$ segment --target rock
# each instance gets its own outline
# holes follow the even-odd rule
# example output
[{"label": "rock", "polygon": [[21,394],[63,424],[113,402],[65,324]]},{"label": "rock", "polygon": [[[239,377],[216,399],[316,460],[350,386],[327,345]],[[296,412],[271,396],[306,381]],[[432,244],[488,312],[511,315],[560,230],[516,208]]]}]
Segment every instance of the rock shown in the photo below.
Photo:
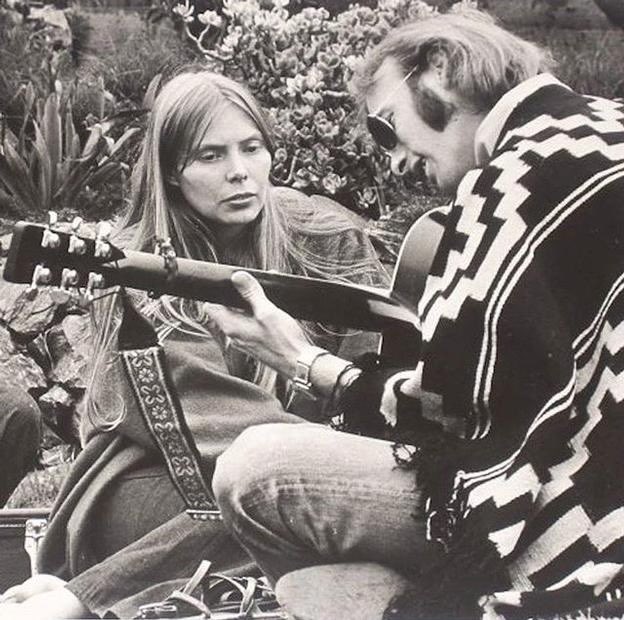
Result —
[{"label": "rock", "polygon": [[65,389],[58,385],[55,385],[38,399],[39,404],[42,411],[47,417],[53,417],[52,414],[59,409],[68,410],[73,404],[73,398]]},{"label": "rock", "polygon": [[0,282],[0,320],[10,328],[18,337],[31,338],[44,331],[53,323],[58,304],[52,298],[49,289],[41,288],[30,292],[28,285],[10,283],[4,281]]},{"label": "rock", "polygon": [[37,400],[43,414],[46,425],[53,433],[54,436],[44,432],[44,438],[43,447],[48,448],[63,443],[77,443],[78,437],[78,430],[75,424],[76,420],[74,417],[75,404],[75,399],[69,392],[59,385],[55,385]]},{"label": "rock", "polygon": [[44,373],[41,367],[36,364],[29,356],[25,355],[18,350],[9,333],[6,329],[0,327],[0,380],[7,384],[19,387],[27,391],[47,389],[47,381]]},{"label": "rock", "polygon": [[61,384],[67,388],[84,390],[86,386],[86,371],[89,352],[88,345],[88,316],[68,315],[61,323],[53,326],[47,331],[46,342],[52,362],[52,367],[49,374],[49,380]]}]

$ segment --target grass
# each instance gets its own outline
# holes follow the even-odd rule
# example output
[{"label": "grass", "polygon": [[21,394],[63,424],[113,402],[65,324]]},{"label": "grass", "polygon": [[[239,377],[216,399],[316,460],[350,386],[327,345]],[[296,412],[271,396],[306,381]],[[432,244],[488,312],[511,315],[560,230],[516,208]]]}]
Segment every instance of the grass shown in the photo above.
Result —
[{"label": "grass", "polygon": [[23,479],[7,502],[5,508],[16,508],[51,507],[57,495],[62,483],[70,469],[71,463],[63,463],[41,470],[37,470],[30,473]]},{"label": "grass", "polygon": [[578,92],[611,98],[624,96],[624,31],[615,29],[603,30],[598,29],[584,30],[558,29],[529,27],[516,30],[520,35],[548,47],[558,63],[556,73],[560,79]]}]

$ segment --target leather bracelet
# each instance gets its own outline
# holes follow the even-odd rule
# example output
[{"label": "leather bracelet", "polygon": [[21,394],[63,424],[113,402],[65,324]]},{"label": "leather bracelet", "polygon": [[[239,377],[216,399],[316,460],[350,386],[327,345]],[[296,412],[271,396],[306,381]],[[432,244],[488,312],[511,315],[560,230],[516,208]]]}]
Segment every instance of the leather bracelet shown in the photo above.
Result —
[{"label": "leather bracelet", "polygon": [[[346,389],[361,375],[361,369],[353,363],[349,363],[342,369],[336,378],[328,404],[329,409],[335,411],[338,409],[337,405]],[[348,376],[351,371],[355,371],[352,377]],[[345,381],[345,376],[348,379]]]}]

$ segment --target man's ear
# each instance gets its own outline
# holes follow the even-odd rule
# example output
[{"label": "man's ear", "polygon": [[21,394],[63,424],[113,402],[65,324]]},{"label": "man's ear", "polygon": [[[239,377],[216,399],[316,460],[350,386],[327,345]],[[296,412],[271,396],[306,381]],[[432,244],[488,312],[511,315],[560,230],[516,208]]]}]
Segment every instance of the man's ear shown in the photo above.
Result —
[{"label": "man's ear", "polygon": [[434,75],[439,85],[445,89],[447,88],[448,80],[448,65],[449,63],[447,54],[441,50],[431,51],[428,59],[429,63],[429,68]]}]

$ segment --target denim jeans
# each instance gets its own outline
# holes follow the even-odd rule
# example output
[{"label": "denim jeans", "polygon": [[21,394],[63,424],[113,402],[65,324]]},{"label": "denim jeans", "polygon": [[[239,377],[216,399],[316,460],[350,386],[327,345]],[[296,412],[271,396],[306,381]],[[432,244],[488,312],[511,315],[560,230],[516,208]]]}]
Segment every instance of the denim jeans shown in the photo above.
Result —
[{"label": "denim jeans", "polygon": [[[272,581],[299,569],[335,563],[372,563],[386,567],[394,574],[405,573],[417,566],[426,567],[442,550],[425,539],[425,522],[421,496],[415,485],[414,473],[397,468],[389,442],[338,432],[315,424],[292,425],[268,424],[247,429],[218,460],[213,485],[226,525]],[[395,592],[388,590],[388,599]]]}]

